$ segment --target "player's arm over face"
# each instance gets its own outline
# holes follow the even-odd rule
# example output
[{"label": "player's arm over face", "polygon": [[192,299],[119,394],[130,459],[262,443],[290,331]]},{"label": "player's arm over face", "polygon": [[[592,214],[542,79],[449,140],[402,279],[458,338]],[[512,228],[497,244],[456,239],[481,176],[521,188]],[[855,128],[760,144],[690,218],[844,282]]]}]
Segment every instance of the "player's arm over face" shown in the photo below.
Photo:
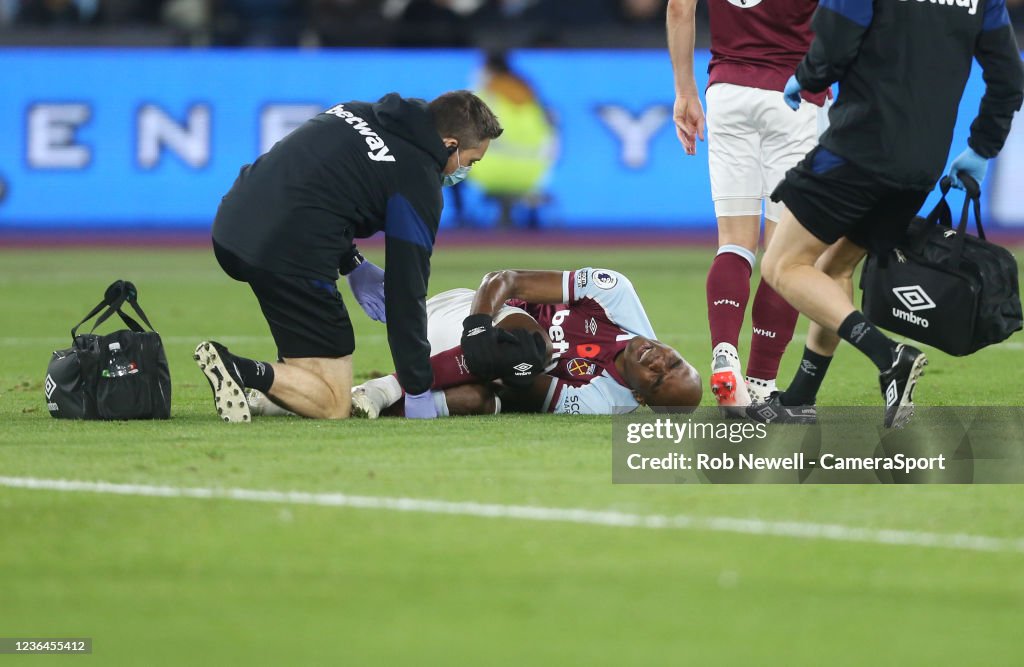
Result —
[{"label": "player's arm over face", "polygon": [[520,270],[507,269],[488,273],[484,276],[475,296],[471,309],[471,314],[482,314],[496,315],[506,301],[513,298],[536,304],[554,304],[563,303],[563,271]]}]

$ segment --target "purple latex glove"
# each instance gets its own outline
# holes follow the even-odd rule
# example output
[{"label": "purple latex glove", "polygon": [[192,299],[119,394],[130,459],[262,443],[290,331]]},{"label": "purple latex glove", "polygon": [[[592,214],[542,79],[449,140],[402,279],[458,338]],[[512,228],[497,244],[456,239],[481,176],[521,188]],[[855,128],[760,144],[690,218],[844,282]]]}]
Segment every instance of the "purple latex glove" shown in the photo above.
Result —
[{"label": "purple latex glove", "polygon": [[405,399],[405,417],[412,419],[433,419],[437,417],[437,409],[431,391],[427,391],[417,395],[406,394]]},{"label": "purple latex glove", "polygon": [[386,322],[384,292],[384,283],[385,271],[368,261],[364,261],[347,275],[349,285],[357,301],[368,316],[372,319],[379,322]]}]

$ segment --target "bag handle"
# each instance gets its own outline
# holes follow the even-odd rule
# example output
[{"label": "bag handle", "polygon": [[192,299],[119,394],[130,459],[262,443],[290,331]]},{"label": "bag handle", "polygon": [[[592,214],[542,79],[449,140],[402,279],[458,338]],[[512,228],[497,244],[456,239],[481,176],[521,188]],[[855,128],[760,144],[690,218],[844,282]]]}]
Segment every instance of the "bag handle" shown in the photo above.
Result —
[{"label": "bag handle", "polygon": [[952,213],[946,198],[951,188],[951,180],[947,177],[943,177],[939,182],[941,197],[939,201],[930,213],[926,216],[926,222],[928,226],[941,225],[948,227],[952,227]]},{"label": "bag handle", "polygon": [[[965,188],[965,196],[960,221],[956,230],[958,238],[951,257],[951,263],[955,266],[959,266],[965,244],[971,209],[973,204],[974,215],[978,239],[986,240],[981,220],[980,193],[980,187],[976,180],[962,172],[960,176]],[[944,182],[949,177],[943,177]]]},{"label": "bag handle", "polygon": [[137,290],[132,282],[119,280],[111,284],[105,292],[103,300],[98,304],[77,324],[71,330],[72,340],[76,337],[78,329],[106,307],[106,311],[98,318],[91,328],[90,333],[94,331],[113,314],[117,313],[128,328],[138,334],[146,331],[135,319],[120,310],[126,301],[130,304],[140,318],[149,326],[150,330],[155,331],[153,327],[137,302]]},{"label": "bag handle", "polygon": [[[136,314],[149,328],[149,330],[155,333],[155,329],[147,317],[145,313],[139,304],[137,298],[137,290],[132,282],[126,282],[126,299]],[[119,312],[123,320],[132,320],[125,313]]]},{"label": "bag handle", "polygon": [[[958,234],[966,234],[969,209],[969,204],[973,203],[977,234],[982,240],[986,239],[981,220],[980,203],[980,186],[972,177],[965,173],[961,173],[961,179],[965,189],[965,200],[960,223],[957,227]],[[941,225],[952,228],[952,213],[946,198],[951,188],[951,179],[947,176],[943,176],[939,183],[941,195],[940,200],[926,218],[927,225]]]},{"label": "bag handle", "polygon": [[970,204],[973,204],[974,214],[977,234],[980,239],[985,240],[986,238],[982,225],[981,217],[980,196],[980,187],[976,180],[967,174],[961,173],[961,180],[964,185],[966,193],[960,223],[958,227],[958,233],[965,234],[967,230]]}]

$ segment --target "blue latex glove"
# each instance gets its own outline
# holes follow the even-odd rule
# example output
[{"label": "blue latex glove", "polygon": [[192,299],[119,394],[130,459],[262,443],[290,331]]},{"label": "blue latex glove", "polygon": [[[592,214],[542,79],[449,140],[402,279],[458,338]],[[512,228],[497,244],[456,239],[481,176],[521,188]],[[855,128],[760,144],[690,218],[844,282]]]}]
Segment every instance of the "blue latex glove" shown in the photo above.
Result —
[{"label": "blue latex glove", "polygon": [[437,417],[437,411],[431,391],[429,390],[421,394],[415,395],[406,394],[405,399],[405,417],[412,419],[433,419]]},{"label": "blue latex glove", "polygon": [[980,186],[986,174],[987,169],[988,159],[979,155],[972,149],[968,147],[952,162],[949,174],[952,187],[962,190],[965,189],[963,184],[959,177],[960,172],[965,173],[973,178]]},{"label": "blue latex glove", "polygon": [[786,104],[795,111],[799,109],[801,102],[801,98],[800,93],[802,88],[795,75],[792,75],[785,85],[783,94]]},{"label": "blue latex glove", "polygon": [[349,285],[357,301],[368,316],[372,319],[379,322],[386,322],[384,294],[384,281],[385,271],[368,261],[365,261],[347,275]]}]

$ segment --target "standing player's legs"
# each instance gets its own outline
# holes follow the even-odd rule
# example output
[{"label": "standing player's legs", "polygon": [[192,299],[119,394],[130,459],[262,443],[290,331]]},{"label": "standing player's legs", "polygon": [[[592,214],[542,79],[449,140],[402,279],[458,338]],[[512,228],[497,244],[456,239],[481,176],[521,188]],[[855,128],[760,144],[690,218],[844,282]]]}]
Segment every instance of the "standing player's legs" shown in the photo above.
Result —
[{"label": "standing player's legs", "polygon": [[[760,101],[758,118],[761,140],[760,164],[762,171],[762,192],[765,202],[764,247],[769,245],[784,205],[770,200],[769,196],[788,170],[793,167],[816,145],[819,132],[819,107],[804,101],[796,112],[789,108],[779,94],[769,94]],[[791,339],[796,325],[798,314],[762,277],[756,289],[751,311],[752,333],[746,379],[753,403],[765,402],[776,388],[776,379],[781,359]]]},{"label": "standing player's legs", "polygon": [[760,234],[763,189],[760,165],[760,140],[756,126],[753,100],[758,94],[754,89],[728,84],[715,84],[707,90],[708,159],[712,193],[718,226],[718,250],[707,275],[706,292],[712,351],[711,389],[720,406],[742,406],[750,403],[737,349],[739,336],[750,295],[750,281]]}]

